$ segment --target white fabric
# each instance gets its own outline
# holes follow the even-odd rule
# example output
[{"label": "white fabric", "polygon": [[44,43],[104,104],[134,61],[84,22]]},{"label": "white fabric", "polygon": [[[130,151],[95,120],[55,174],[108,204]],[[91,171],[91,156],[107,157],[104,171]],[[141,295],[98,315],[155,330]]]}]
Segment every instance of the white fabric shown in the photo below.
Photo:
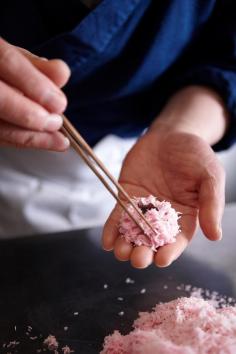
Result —
[{"label": "white fabric", "polygon": [[[81,160],[77,154],[71,149],[64,153],[50,152],[9,148],[1,148],[0,153],[0,237],[5,237],[35,234],[36,233],[51,232],[102,225],[114,205],[114,200],[96,177]],[[133,139],[122,139],[112,136],[106,136],[95,148],[95,152],[102,160],[111,172],[118,177],[122,160],[134,142]]]}]

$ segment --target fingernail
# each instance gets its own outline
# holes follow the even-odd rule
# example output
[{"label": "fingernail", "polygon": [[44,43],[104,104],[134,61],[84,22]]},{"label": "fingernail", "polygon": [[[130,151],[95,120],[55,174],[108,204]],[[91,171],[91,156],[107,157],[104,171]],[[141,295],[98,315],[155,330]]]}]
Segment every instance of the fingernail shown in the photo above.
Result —
[{"label": "fingernail", "polygon": [[51,90],[45,98],[43,103],[53,112],[58,113],[62,113],[65,109],[67,104],[67,100],[64,94],[59,89],[57,90]]},{"label": "fingernail", "polygon": [[172,263],[174,261],[170,261],[164,264],[160,264],[156,263],[156,265],[160,268],[164,268],[169,267]]},{"label": "fingernail", "polygon": [[47,146],[44,148],[47,148],[49,150],[60,152],[66,151],[70,145],[68,138],[64,137],[62,133],[53,133],[55,134],[50,134],[47,140]]},{"label": "fingernail", "polygon": [[68,138],[66,136],[63,140],[63,148],[66,149],[70,146],[70,142]]},{"label": "fingernail", "polygon": [[108,252],[113,250],[113,247],[106,247],[102,245],[102,248],[103,250]]},{"label": "fingernail", "polygon": [[47,119],[46,123],[44,127],[44,131],[45,130],[49,132],[54,132],[61,128],[63,121],[62,116],[55,114],[50,114]]},{"label": "fingernail", "polygon": [[218,241],[220,241],[222,238],[222,229],[220,225],[217,230]]}]

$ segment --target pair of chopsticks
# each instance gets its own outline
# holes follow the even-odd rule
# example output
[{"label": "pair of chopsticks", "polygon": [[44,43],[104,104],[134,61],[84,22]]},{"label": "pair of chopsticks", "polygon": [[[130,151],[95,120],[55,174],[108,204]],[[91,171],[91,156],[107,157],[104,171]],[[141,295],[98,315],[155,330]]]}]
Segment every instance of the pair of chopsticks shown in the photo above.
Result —
[{"label": "pair of chopsticks", "polygon": [[76,129],[67,118],[63,114],[63,125],[61,131],[70,141],[71,145],[100,180],[106,188],[121,206],[130,217],[145,234],[145,231],[143,227],[140,223],[132,214],[128,209],[125,204],[120,198],[114,191],[106,180],[102,175],[99,170],[100,169],[113,184],[122,195],[133,207],[138,214],[146,224],[155,234],[155,231],[152,226],[135,204],[127,193],[124,189],[112,175],[97,156],[95,154],[92,149],[83,138]]}]

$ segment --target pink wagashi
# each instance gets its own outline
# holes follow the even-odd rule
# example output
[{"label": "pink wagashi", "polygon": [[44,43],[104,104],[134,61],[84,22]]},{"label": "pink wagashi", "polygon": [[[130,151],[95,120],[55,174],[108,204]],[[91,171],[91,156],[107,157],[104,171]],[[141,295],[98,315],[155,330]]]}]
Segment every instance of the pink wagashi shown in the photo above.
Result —
[{"label": "pink wagashi", "polygon": [[145,231],[145,235],[141,230],[125,211],[123,211],[121,217],[119,225],[119,233],[126,241],[135,245],[136,246],[144,245],[150,247],[155,251],[161,246],[172,243],[176,241],[176,237],[180,230],[178,221],[180,217],[180,213],[176,211],[171,205],[170,202],[164,201],[160,201],[154,196],[151,195],[147,197],[134,197],[132,200],[142,213],[152,226],[155,231],[155,234],[148,226],[137,213],[132,205],[128,203],[127,208],[141,225]]}]

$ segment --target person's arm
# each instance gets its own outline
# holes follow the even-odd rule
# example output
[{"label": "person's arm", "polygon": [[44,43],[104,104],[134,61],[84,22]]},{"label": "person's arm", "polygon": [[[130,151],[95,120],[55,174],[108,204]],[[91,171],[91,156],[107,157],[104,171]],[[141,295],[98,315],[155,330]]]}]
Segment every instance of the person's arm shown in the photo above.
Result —
[{"label": "person's arm", "polygon": [[199,30],[189,48],[184,53],[165,88],[167,88],[166,105],[148,130],[137,142],[128,154],[124,162],[120,177],[120,181],[131,196],[145,196],[152,194],[160,199],[170,201],[175,208],[183,214],[180,220],[182,230],[175,243],[160,247],[155,254],[145,246],[133,247],[122,239],[118,233],[117,226],[120,217],[121,209],[117,205],[112,212],[105,225],[103,233],[103,247],[107,250],[113,250],[116,257],[121,261],[130,260],[133,266],[139,268],[144,268],[153,261],[159,266],[167,266],[179,257],[193,237],[199,221],[202,229],[207,238],[211,240],[219,240],[222,234],[221,227],[221,220],[224,208],[225,188],[225,173],[213,150],[221,150],[230,146],[236,139],[236,37],[235,4],[234,0],[216,0],[214,4],[214,10],[208,22]]},{"label": "person's arm", "polygon": [[[201,91],[205,86],[204,95],[194,95],[194,101],[188,102],[188,96],[184,103],[193,110],[191,115],[192,125],[196,119],[194,113],[200,110],[202,118],[198,115],[196,122],[199,127],[203,126],[200,137],[206,133],[215,134],[217,135],[207,137],[214,140],[207,140],[213,147],[214,151],[218,151],[226,149],[236,142],[236,40],[236,18],[234,8],[236,3],[232,0],[216,0],[213,11],[207,23],[201,28],[188,49],[180,61],[182,63],[178,68],[169,83],[169,96],[165,98],[169,101],[176,93],[182,90],[186,87],[192,86],[201,87]],[[224,123],[227,114],[221,110],[225,108],[228,113],[227,129],[225,130]],[[218,134],[222,136],[218,140]],[[197,126],[193,129],[198,129]]]},{"label": "person's arm", "polygon": [[[224,136],[228,128],[229,120],[229,114],[220,96],[214,91],[207,87],[195,86],[190,86],[181,90],[174,95],[162,111],[158,118],[154,121],[149,130],[156,133],[157,137],[162,136],[162,138],[171,134],[182,133],[186,133],[198,137],[206,142],[209,146],[213,146],[219,142]],[[210,183],[204,188],[200,189],[199,203],[204,200],[204,207],[201,208],[199,214],[199,220],[202,228],[206,235],[213,239],[221,238],[221,222],[224,206],[224,185],[222,177],[222,169],[220,168],[216,158],[212,158],[212,166],[209,160],[209,177],[212,173],[213,178],[209,179]],[[215,191],[209,199],[209,184]],[[199,150],[195,152],[201,158],[200,145]],[[188,151],[188,145],[186,145],[186,151]],[[209,223],[206,221],[209,217]]]},{"label": "person's arm", "polygon": [[58,131],[62,125],[62,120],[61,113],[65,110],[67,103],[66,98],[60,88],[65,85],[70,75],[70,71],[66,64],[60,60],[52,60],[48,61],[35,56],[28,52],[12,45],[0,38],[0,146],[12,146],[37,148],[62,151],[69,147],[69,141],[63,134]]},{"label": "person's arm", "polygon": [[158,117],[153,123],[150,128],[150,130],[166,131],[176,131],[193,134],[199,136],[212,146],[222,139],[227,129],[229,119],[228,114],[223,101],[217,93],[209,88],[200,86],[191,86],[183,89],[176,93],[169,101]]}]

